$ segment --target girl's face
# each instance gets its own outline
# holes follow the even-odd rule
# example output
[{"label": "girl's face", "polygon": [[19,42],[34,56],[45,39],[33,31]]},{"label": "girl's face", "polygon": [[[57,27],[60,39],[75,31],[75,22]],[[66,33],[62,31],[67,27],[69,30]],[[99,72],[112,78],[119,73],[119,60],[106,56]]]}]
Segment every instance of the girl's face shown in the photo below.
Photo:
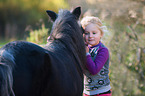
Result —
[{"label": "girl's face", "polygon": [[96,24],[90,24],[85,27],[85,32],[84,36],[86,43],[90,45],[90,46],[94,46],[98,44],[99,44],[99,42],[101,38],[103,35],[102,33],[101,35],[101,32],[97,26]]}]

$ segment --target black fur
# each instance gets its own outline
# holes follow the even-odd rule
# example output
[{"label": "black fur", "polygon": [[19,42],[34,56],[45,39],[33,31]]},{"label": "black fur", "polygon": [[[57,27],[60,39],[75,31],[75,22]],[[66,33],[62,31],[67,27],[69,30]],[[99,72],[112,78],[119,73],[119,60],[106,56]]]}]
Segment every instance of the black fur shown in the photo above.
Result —
[{"label": "black fur", "polygon": [[[83,91],[83,69],[85,68],[84,63],[85,65],[85,47],[82,35],[82,31],[80,26],[78,25],[77,21],[81,13],[80,7],[78,7],[71,12],[66,10],[63,10],[59,11],[58,16],[55,12],[49,11],[47,11],[50,17],[54,22],[52,30],[48,44],[43,48],[35,44],[29,42],[23,41],[17,41],[11,42],[7,44],[0,49],[0,96],[81,96]],[[56,19],[54,15],[54,13],[56,15]]]}]

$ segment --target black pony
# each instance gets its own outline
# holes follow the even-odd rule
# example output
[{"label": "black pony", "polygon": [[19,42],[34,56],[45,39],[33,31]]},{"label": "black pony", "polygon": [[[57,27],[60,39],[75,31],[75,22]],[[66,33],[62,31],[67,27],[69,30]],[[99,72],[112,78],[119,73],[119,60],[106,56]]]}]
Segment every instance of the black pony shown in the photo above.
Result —
[{"label": "black pony", "polygon": [[47,11],[47,13],[54,22],[50,36],[50,38],[48,44],[43,48],[35,44],[29,42],[23,41],[14,41],[7,44],[0,49],[0,96],[81,96],[83,91],[83,70],[85,62],[85,47],[82,35],[82,31],[80,26],[78,24],[78,20],[81,13],[81,11],[80,7],[76,7],[72,12],[65,10],[60,10],[58,14],[52,11]]}]

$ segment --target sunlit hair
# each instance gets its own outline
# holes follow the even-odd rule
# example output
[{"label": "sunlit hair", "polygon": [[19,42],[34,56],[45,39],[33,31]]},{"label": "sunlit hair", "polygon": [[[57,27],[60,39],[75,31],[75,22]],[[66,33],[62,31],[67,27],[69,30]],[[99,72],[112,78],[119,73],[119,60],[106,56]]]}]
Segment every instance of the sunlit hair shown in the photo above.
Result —
[{"label": "sunlit hair", "polygon": [[81,24],[84,29],[87,25],[92,24],[96,24],[97,26],[95,27],[98,27],[103,35],[105,32],[108,32],[107,27],[103,25],[103,24],[99,18],[97,17],[91,16],[87,16],[85,17],[81,20]]}]

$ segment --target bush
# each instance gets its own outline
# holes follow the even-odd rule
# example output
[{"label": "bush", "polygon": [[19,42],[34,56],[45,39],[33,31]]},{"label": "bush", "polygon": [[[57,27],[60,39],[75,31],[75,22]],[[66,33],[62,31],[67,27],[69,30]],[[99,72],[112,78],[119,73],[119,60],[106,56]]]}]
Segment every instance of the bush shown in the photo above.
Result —
[{"label": "bush", "polygon": [[40,29],[36,30],[30,30],[29,37],[26,38],[27,41],[39,44],[46,44],[48,36],[48,32],[49,30],[50,29],[46,28],[44,24],[42,24]]}]

